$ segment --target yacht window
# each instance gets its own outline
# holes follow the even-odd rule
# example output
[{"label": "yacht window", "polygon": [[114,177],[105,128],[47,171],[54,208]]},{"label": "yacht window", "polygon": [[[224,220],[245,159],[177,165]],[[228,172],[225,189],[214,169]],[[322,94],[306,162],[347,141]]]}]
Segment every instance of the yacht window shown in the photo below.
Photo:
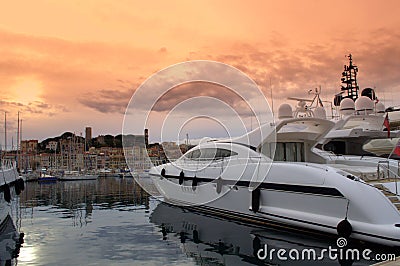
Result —
[{"label": "yacht window", "polygon": [[276,149],[274,159],[275,161],[279,161],[300,162],[304,162],[304,143],[298,142],[287,142],[283,143],[276,143]]},{"label": "yacht window", "polygon": [[216,155],[216,159],[222,159],[222,158],[234,156],[238,154],[238,153],[235,152],[230,150],[218,148],[217,151]]},{"label": "yacht window", "polygon": [[197,149],[186,154],[185,156],[187,159],[196,160],[216,160],[220,159],[237,155],[237,153],[230,150],[218,148],[219,149],[211,148],[205,148],[201,149]]},{"label": "yacht window", "polygon": [[201,154],[199,158],[201,160],[214,160],[216,156],[217,150],[213,148],[203,148],[205,149],[201,149],[200,148]]},{"label": "yacht window", "polygon": [[201,154],[200,150],[198,149],[196,150],[194,150],[186,154],[185,156],[187,159],[191,159],[194,160],[199,158]]}]

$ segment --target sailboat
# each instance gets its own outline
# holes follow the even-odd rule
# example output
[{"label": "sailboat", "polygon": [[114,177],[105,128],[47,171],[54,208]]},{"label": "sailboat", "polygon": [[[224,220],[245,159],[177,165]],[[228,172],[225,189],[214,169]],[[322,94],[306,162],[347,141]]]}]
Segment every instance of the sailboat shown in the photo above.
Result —
[{"label": "sailboat", "polygon": [[[16,161],[9,159],[4,159],[7,154],[7,145],[5,145],[5,150],[1,151],[0,166],[0,206],[1,204],[0,213],[0,224],[4,224],[7,220],[7,217],[9,213],[10,205],[12,198],[19,194],[23,191],[25,187],[24,180],[20,178],[17,170]],[[7,125],[6,112],[5,115],[5,143],[7,143]],[[19,113],[18,115],[18,126],[19,124]]]}]

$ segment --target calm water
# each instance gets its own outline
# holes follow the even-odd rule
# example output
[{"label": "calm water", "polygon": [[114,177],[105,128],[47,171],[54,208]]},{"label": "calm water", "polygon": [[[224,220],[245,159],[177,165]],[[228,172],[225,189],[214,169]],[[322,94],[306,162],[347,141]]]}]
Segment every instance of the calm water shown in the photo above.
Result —
[{"label": "calm water", "polygon": [[[312,248],[318,251],[329,246],[336,247],[336,240],[313,236],[307,236],[297,233],[268,228],[260,228],[246,225],[193,212],[161,203],[146,194],[132,179],[103,178],[96,181],[84,181],[60,182],[49,184],[28,183],[20,196],[15,198],[12,203],[10,212],[17,231],[24,233],[24,241],[17,258],[12,260],[12,265],[141,265],[279,265],[370,265],[372,262],[360,261],[354,263],[331,260],[326,257],[323,261],[282,261],[275,258],[271,260],[257,260],[253,252],[267,244],[269,249],[296,249],[301,251],[306,248]],[[374,253],[381,252],[389,253],[394,251],[386,248],[370,247]],[[356,246],[361,250],[366,246]],[[0,260],[0,265],[6,264]]]}]

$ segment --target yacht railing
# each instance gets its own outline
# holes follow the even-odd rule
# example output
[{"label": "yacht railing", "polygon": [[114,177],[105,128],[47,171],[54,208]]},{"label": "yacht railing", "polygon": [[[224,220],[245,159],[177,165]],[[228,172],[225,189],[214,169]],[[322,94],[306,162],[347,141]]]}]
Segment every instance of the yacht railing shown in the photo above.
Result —
[{"label": "yacht railing", "polygon": [[331,151],[321,150],[317,150],[317,152],[316,153],[322,156],[328,156],[329,158],[329,160],[336,160],[341,159],[348,160],[348,159],[345,155],[341,154],[335,154],[335,153]]},{"label": "yacht railing", "polygon": [[[377,173],[378,179],[381,179],[381,168],[385,168],[383,169],[384,171],[386,167],[386,175],[387,173],[386,177],[389,178],[390,172],[389,173],[390,167],[389,161],[385,160],[382,160],[378,162],[377,169]],[[385,172],[383,172],[383,179],[385,179]]]},{"label": "yacht railing", "polygon": [[400,160],[396,162],[398,163],[397,168],[398,172],[397,170],[397,175],[400,176]]},{"label": "yacht railing", "polygon": [[[175,161],[176,166],[180,166],[199,167],[206,166],[214,168],[224,167],[225,166],[227,162],[235,160],[235,165],[245,165],[249,163],[259,163],[264,160],[266,162],[270,162],[263,157],[259,156],[249,156],[251,157],[241,158],[233,158],[227,157],[229,158],[203,158],[195,159],[183,158],[185,159]],[[218,163],[220,164],[215,164]]]},{"label": "yacht railing", "polygon": [[380,169],[383,168],[384,173],[386,169],[386,174],[387,174],[386,178],[385,178],[385,174],[383,174],[383,179],[392,179],[390,178],[394,179],[395,185],[395,191],[397,196],[398,194],[398,183],[400,179],[399,170],[400,172],[399,165],[400,167],[400,162],[398,162],[397,173],[390,169],[390,165],[388,160],[387,162],[386,160],[384,161],[379,161],[377,170],[378,172],[378,179],[380,179],[380,173],[381,173]]},{"label": "yacht railing", "polygon": [[3,159],[5,160],[1,160],[0,165],[1,165],[1,169],[4,170],[11,169],[15,167],[15,162],[11,160]]}]

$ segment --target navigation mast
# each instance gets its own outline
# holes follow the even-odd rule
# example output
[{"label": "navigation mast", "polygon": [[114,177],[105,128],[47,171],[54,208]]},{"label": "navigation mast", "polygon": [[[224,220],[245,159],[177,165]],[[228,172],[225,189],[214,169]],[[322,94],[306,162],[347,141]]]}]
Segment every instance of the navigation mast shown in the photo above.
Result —
[{"label": "navigation mast", "polygon": [[346,92],[347,90],[347,98],[351,98],[354,102],[358,97],[358,95],[359,87],[357,83],[357,78],[358,68],[355,64],[354,66],[352,60],[352,56],[350,53],[348,56],[349,60],[349,64],[348,66],[344,65],[344,71],[342,75],[341,81],[343,85],[341,87],[342,92]]}]

